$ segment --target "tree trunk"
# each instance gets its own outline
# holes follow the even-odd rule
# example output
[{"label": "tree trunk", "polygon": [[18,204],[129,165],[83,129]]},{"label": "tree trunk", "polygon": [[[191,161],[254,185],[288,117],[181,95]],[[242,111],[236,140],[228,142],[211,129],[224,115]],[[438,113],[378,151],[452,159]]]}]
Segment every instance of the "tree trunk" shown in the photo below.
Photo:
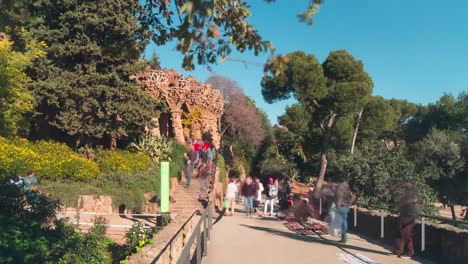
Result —
[{"label": "tree trunk", "polygon": [[184,144],[185,144],[185,138],[184,138],[182,122],[181,116],[181,112],[180,110],[178,111],[171,110],[171,112],[172,126],[175,138],[179,143]]},{"label": "tree trunk", "polygon": [[353,155],[354,151],[355,144],[360,123],[361,117],[362,117],[363,109],[362,107],[359,113],[356,126],[353,137],[351,149],[351,155]]},{"label": "tree trunk", "polygon": [[319,197],[322,187],[327,168],[328,163],[327,154],[328,156],[329,145],[329,141],[331,133],[331,129],[334,123],[334,120],[336,116],[336,114],[332,111],[330,114],[327,126],[325,127],[322,123],[321,127],[322,139],[320,167],[318,178],[317,182],[314,189],[314,197]]},{"label": "tree trunk", "polygon": [[450,204],[450,207],[452,215],[453,220],[456,220],[455,205],[454,204]]}]

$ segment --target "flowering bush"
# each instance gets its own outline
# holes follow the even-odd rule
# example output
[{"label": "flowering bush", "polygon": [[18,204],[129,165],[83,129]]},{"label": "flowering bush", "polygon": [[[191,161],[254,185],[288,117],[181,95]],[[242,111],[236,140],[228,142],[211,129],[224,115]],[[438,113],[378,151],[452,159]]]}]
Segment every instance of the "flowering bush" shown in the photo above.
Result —
[{"label": "flowering bush", "polygon": [[99,150],[96,157],[96,161],[100,168],[103,173],[115,172],[119,171],[131,173],[134,173],[138,171],[145,171],[151,166],[152,162],[151,158],[145,153],[141,152],[133,153],[128,151],[114,150],[116,151],[103,150]]},{"label": "flowering bush", "polygon": [[34,170],[39,178],[41,177],[53,179],[54,178],[69,178],[88,181],[100,174],[99,166],[94,162],[83,158],[78,154],[72,151],[67,145],[60,143],[44,141],[32,142],[25,139],[17,138],[9,139],[0,137],[0,178],[17,175],[25,175],[28,170]]}]

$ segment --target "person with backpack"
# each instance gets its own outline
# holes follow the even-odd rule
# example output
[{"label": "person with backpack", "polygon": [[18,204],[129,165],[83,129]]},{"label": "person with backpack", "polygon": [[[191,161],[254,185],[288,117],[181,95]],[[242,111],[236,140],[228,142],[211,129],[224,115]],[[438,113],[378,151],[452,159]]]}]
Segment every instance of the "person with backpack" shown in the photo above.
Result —
[{"label": "person with backpack", "polygon": [[37,195],[37,188],[38,182],[36,177],[35,176],[35,172],[33,171],[28,171],[27,176],[23,178],[23,187],[29,203],[32,204],[34,203]]},{"label": "person with backpack", "polygon": [[269,204],[271,208],[270,211],[269,216],[273,215],[274,209],[274,205],[278,195],[278,188],[276,184],[274,184],[273,178],[269,178],[268,181],[268,185],[267,187],[268,191],[266,197],[264,209],[264,215],[267,215],[268,206]]}]

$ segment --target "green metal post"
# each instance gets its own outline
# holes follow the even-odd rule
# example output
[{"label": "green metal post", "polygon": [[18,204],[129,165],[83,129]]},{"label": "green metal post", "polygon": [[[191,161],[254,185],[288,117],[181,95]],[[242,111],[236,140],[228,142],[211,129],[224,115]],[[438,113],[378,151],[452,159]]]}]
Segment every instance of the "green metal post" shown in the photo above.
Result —
[{"label": "green metal post", "polygon": [[169,213],[169,199],[170,191],[169,170],[169,162],[161,162],[161,173],[160,188],[161,186],[160,195],[160,213]]}]

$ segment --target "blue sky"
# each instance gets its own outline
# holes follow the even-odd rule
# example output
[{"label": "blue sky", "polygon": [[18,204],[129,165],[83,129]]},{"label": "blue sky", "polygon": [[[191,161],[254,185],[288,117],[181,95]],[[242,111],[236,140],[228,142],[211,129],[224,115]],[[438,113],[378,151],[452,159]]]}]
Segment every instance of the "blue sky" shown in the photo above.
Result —
[{"label": "blue sky", "polygon": [[[437,0],[396,0],[388,1],[366,0],[327,0],[315,17],[314,26],[308,26],[297,21],[296,14],[305,10],[308,0],[278,0],[274,3],[268,4],[261,0],[248,1],[252,7],[252,15],[249,20],[265,39],[272,42],[278,54],[284,54],[298,50],[303,50],[316,56],[322,62],[331,50],[346,49],[356,58],[364,62],[366,70],[374,80],[374,94],[390,98],[406,99],[412,102],[425,104],[436,101],[444,92],[450,92],[456,95],[461,91],[468,90],[468,15],[468,1],[464,0],[441,1]],[[238,81],[246,94],[254,99],[259,107],[265,111],[273,124],[277,122],[277,117],[283,113],[285,106],[294,103],[293,99],[272,104],[268,104],[262,99],[260,81],[263,74],[263,67],[227,61],[213,66],[213,72]],[[196,71],[186,72],[180,66],[182,61],[179,53],[175,49],[173,44],[160,47],[151,45],[147,48],[146,56],[150,57],[155,51],[160,58],[162,67],[175,69],[186,75],[192,75],[204,82],[212,74],[203,66],[197,66]],[[264,63],[270,54],[256,56],[248,52],[241,54],[235,52],[229,57]]]}]

